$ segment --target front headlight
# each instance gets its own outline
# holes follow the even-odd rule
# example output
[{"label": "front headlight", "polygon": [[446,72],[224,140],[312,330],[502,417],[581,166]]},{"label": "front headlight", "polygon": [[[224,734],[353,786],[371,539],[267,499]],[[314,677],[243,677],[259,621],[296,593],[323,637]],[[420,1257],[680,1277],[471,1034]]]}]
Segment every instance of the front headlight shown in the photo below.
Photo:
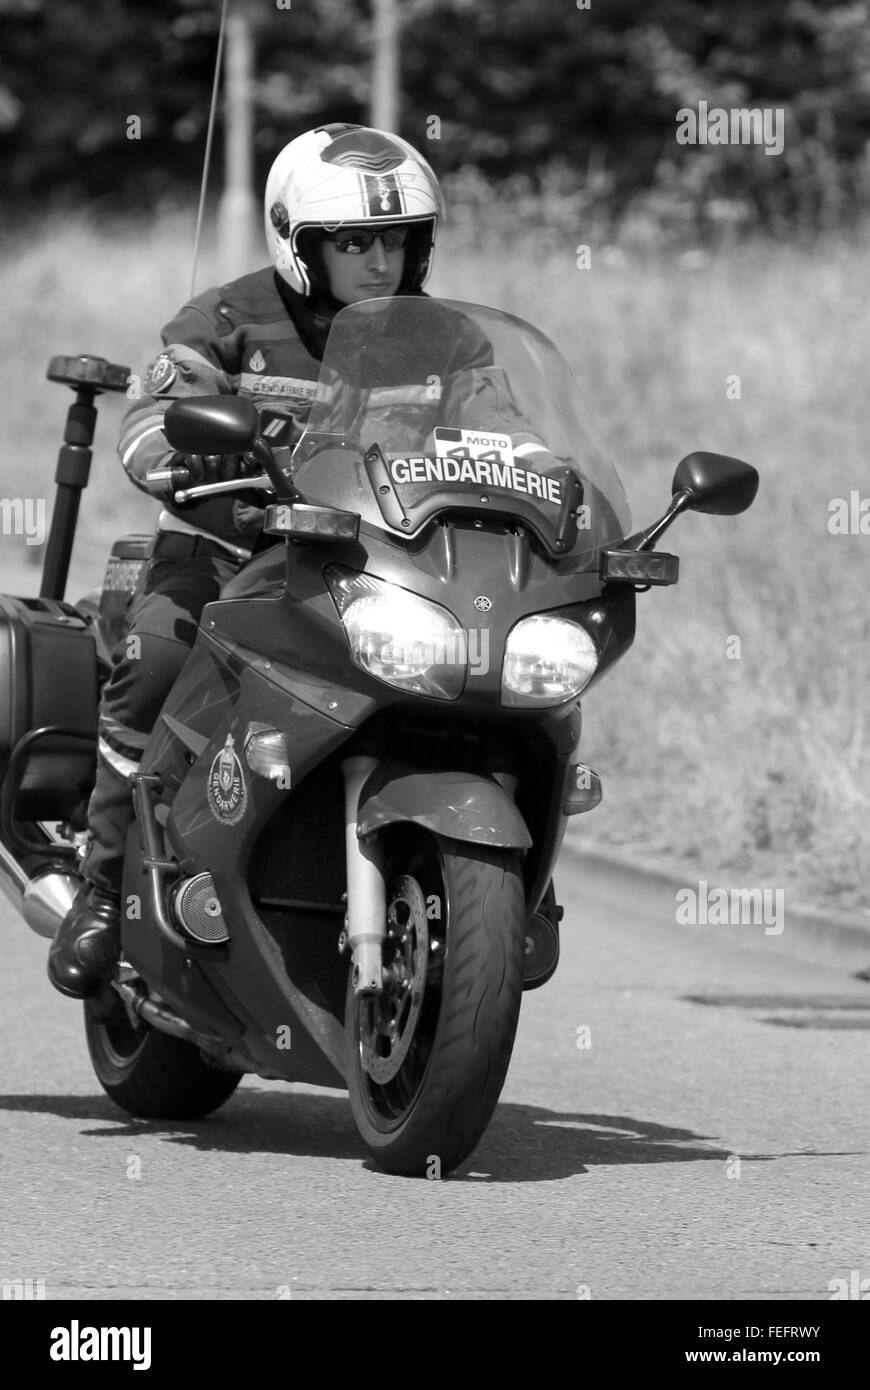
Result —
[{"label": "front headlight", "polygon": [[599,654],[593,639],[584,627],[572,621],[554,616],[540,615],[524,619],[512,629],[507,639],[502,675],[502,701],[504,705],[534,707],[554,706],[577,696],[589,682],[597,669]]},{"label": "front headlight", "polygon": [[347,634],[352,659],[358,667],[385,683],[414,693],[452,700],[460,694],[465,684],[468,654],[464,630],[447,610],[408,591],[370,576],[330,566],[325,576]]}]

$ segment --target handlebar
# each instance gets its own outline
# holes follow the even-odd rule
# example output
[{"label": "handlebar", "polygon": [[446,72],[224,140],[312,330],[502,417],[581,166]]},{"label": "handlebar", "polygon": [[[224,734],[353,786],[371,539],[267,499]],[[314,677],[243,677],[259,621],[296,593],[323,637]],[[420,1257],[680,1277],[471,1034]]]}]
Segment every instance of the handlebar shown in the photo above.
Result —
[{"label": "handlebar", "polygon": [[172,486],[174,503],[179,504],[210,495],[218,495],[232,491],[251,490],[275,493],[274,484],[265,473],[225,480],[210,484],[202,484],[189,487],[190,471],[185,465],[173,465],[166,468],[152,470],[145,475],[144,481],[149,492],[156,496],[164,495],[168,486]]},{"label": "handlebar", "polygon": [[191,476],[190,469],[182,463],[174,463],[166,467],[150,470],[144,477],[145,488],[154,496],[163,496],[171,487],[174,502],[178,504],[211,495],[218,495],[226,492],[251,490],[269,492],[280,497],[296,491],[283,475],[276,463],[273,452],[267,440],[259,436],[243,456],[246,461],[265,470],[258,474],[223,480],[213,483],[190,486]]},{"label": "handlebar", "polygon": [[184,465],[177,464],[167,467],[150,470],[145,475],[143,480],[148,491],[157,497],[164,494],[168,486],[172,487],[174,491],[184,487],[190,482],[190,470]]}]

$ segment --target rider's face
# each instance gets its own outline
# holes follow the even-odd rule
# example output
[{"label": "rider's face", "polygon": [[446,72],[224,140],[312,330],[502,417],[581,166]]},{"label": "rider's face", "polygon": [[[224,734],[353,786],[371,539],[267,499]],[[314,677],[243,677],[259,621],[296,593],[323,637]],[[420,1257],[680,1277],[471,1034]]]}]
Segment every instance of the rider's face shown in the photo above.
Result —
[{"label": "rider's face", "polygon": [[331,292],[335,299],[346,305],[358,303],[373,298],[394,295],[398,290],[404,268],[405,248],[401,246],[390,250],[385,249],[381,236],[376,236],[367,250],[341,250],[334,240],[325,240],[322,246],[323,258]]}]

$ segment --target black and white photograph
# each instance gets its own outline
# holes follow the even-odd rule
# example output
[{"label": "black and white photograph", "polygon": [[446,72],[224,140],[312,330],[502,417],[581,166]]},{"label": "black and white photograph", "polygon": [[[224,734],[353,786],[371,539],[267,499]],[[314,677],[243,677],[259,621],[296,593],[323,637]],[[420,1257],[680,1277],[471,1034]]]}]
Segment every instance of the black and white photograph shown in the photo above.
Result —
[{"label": "black and white photograph", "polygon": [[167,1370],[179,1311],[222,1362],[202,1304],[235,1303],[279,1340],[304,1327],[291,1302],[575,1302],[571,1336],[625,1349],[624,1370],[709,1363],[813,1364],[830,1374],[856,1319],[827,1304],[870,1300],[870,486],[867,369],[870,340],[870,2],[836,0],[0,0],[0,1059],[0,1302],[6,1327],[39,1316],[22,1362],[52,1374]]}]

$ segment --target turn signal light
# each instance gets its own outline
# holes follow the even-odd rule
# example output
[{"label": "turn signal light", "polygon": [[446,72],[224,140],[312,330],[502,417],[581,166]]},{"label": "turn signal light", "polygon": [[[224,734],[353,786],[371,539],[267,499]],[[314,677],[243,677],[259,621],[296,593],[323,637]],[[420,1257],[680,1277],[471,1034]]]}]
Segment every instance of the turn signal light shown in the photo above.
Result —
[{"label": "turn signal light", "polygon": [[670,554],[648,551],[624,550],[607,550],[601,556],[599,568],[600,577],[606,582],[645,585],[671,585],[678,582],[679,568],[679,557]]},{"label": "turn signal light", "polygon": [[563,814],[567,816],[582,813],[595,808],[602,800],[602,786],[598,774],[584,764],[577,764],[572,767],[573,776],[568,783],[563,802]]},{"label": "turn signal light", "polygon": [[311,504],[295,503],[291,504],[272,504],[265,508],[263,531],[268,534],[318,540],[357,539],[360,519],[359,514]]},{"label": "turn signal light", "polygon": [[246,761],[251,771],[267,779],[278,781],[282,787],[290,788],[291,778],[286,737],[284,733],[264,724],[249,723],[243,744]]}]

